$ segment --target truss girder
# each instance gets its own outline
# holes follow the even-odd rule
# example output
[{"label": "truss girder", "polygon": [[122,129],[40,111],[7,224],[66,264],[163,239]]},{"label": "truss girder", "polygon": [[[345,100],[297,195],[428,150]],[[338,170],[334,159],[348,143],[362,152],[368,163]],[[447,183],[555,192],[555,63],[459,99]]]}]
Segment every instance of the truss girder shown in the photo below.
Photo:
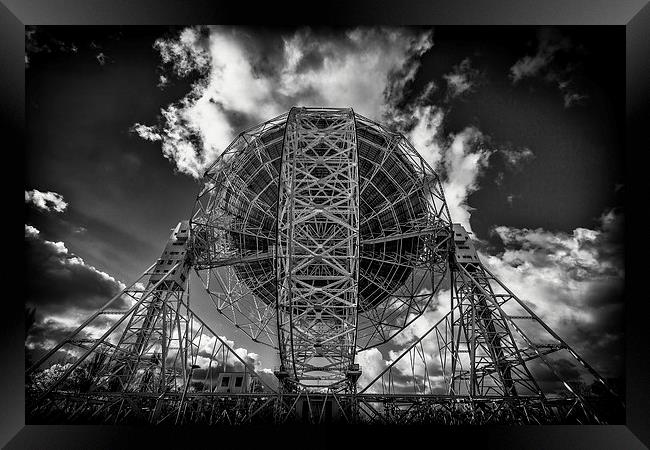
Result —
[{"label": "truss girder", "polygon": [[291,370],[293,379],[307,383],[313,382],[322,387],[345,379],[347,368],[354,362],[356,333],[359,232],[358,184],[356,136],[353,110],[310,110],[294,108],[288,116],[279,185],[277,240],[277,315],[281,364]]},{"label": "truss girder", "polygon": [[459,370],[453,377],[451,392],[463,395],[497,396],[544,395],[528,369],[513,336],[505,316],[494,299],[494,293],[484,272],[479,264],[460,262],[456,260],[455,264],[460,270],[452,270],[452,306],[458,304],[458,320],[454,324],[453,334],[460,338],[451,342],[455,361],[459,361],[463,356],[467,355],[467,370]]}]

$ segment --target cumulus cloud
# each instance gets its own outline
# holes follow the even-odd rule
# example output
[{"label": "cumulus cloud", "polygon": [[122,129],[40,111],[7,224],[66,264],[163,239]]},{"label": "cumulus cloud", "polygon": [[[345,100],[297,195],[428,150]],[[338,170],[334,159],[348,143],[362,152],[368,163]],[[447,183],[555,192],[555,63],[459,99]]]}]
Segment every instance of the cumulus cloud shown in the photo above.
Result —
[{"label": "cumulus cloud", "polygon": [[445,147],[442,136],[443,132],[443,121],[445,114],[443,109],[434,105],[429,105],[423,104],[414,108],[410,116],[415,120],[415,124],[408,134],[408,139],[432,168],[437,169],[444,155]]},{"label": "cumulus cloud", "polygon": [[[429,97],[438,87],[430,81],[409,105],[406,99],[420,64],[420,57],[433,46],[431,32],[388,28],[357,28],[338,33],[305,28],[288,35],[264,37],[243,28],[219,27],[196,27],[184,29],[176,38],[156,40],[155,48],[159,51],[163,65],[170,73],[180,77],[196,74],[198,78],[186,96],[162,109],[159,124],[134,124],[131,130],[145,140],[160,142],[164,156],[174,163],[179,171],[198,178],[234,138],[237,132],[286,111],[294,105],[315,106],[352,106],[358,113],[386,123],[407,136],[428,163],[445,178],[444,186],[453,219],[462,223],[469,229],[469,208],[466,198],[478,188],[478,179],[487,165],[490,152],[485,148],[486,137],[474,126],[454,134],[445,133],[444,120],[449,108],[432,104]],[[445,76],[449,96],[458,96],[475,89],[481,73],[472,67],[469,58],[465,58]]]},{"label": "cumulus cloud", "polygon": [[30,225],[25,224],[25,238],[34,238],[38,236],[40,232],[39,230],[34,227]]},{"label": "cumulus cloud", "polygon": [[445,196],[452,220],[460,223],[471,232],[470,218],[472,209],[467,202],[469,195],[479,189],[479,179],[489,165],[490,156],[495,152],[490,143],[491,139],[474,126],[468,126],[456,133],[445,133],[445,119],[449,111],[448,107],[428,103],[426,87],[424,93],[411,104],[401,108],[390,105],[391,113],[389,123],[396,129],[404,134],[441,179]]},{"label": "cumulus cloud", "polygon": [[162,61],[166,64],[170,64],[173,71],[179,76],[185,76],[195,71],[203,72],[208,69],[210,61],[205,43],[202,39],[202,30],[199,28],[185,28],[179,35],[178,39],[159,39],[154,43],[154,47],[158,50]]},{"label": "cumulus cloud", "polygon": [[260,356],[256,353],[249,350],[243,347],[237,347],[234,341],[224,336],[217,337],[213,335],[204,334],[201,338],[198,350],[196,363],[201,370],[197,372],[197,376],[201,376],[205,375],[205,371],[210,367],[216,370],[244,370],[242,360],[255,369],[261,369]]},{"label": "cumulus cloud", "polygon": [[479,189],[479,180],[489,165],[490,156],[496,151],[491,143],[491,138],[485,135],[475,126],[470,125],[456,133],[448,133],[445,129],[445,120],[451,109],[450,104],[433,104],[430,99],[430,93],[436,89],[435,83],[429,83],[418,96],[413,99],[411,103],[402,105],[404,98],[393,96],[387,105],[386,122],[393,128],[405,135],[424,159],[440,177],[452,220],[460,223],[471,232],[470,218],[472,209],[468,203],[468,196]]},{"label": "cumulus cloud", "polygon": [[565,108],[578,104],[589,97],[580,91],[575,80],[575,75],[578,69],[578,65],[571,61],[579,52],[579,48],[573,45],[570,40],[555,29],[544,28],[539,31],[537,51],[533,56],[527,55],[518,60],[510,69],[510,77],[514,85],[526,78],[540,77],[547,82],[556,86],[563,95]]},{"label": "cumulus cloud", "polygon": [[555,331],[589,361],[595,361],[604,372],[617,373],[621,363],[623,300],[622,296],[624,280],[623,249],[622,244],[623,214],[612,210],[602,215],[597,229],[577,228],[571,233],[553,232],[541,229],[521,229],[504,226],[495,227],[494,231],[505,247],[502,253],[495,255],[481,254],[482,259],[488,268],[525,302]]},{"label": "cumulus cloud", "polygon": [[25,191],[25,203],[31,204],[44,211],[48,211],[64,212],[68,205],[64,200],[63,195],[50,191],[46,192],[42,192],[38,190],[31,190],[29,191]]},{"label": "cumulus cloud", "polygon": [[355,111],[374,119],[380,119],[385,112],[388,99],[399,98],[419,68],[419,57],[432,46],[431,33],[404,29],[376,28],[359,28],[336,34],[325,31],[302,29],[292,34],[267,38],[241,28],[219,27],[196,27],[186,29],[176,38],[158,40],[155,45],[165,66],[178,76],[199,75],[190,92],[181,100],[168,106],[161,111],[160,123],[153,125],[135,124],[132,130],[145,139],[161,142],[163,154],[174,163],[179,171],[198,178],[234,138],[237,132],[286,111],[294,105],[313,106],[354,107]]},{"label": "cumulus cloud", "polygon": [[[362,371],[362,373],[358,381],[358,386],[362,389],[375,379],[387,366],[390,363],[384,359],[381,352],[378,348],[374,347],[369,349],[358,352],[355,360],[359,365]],[[378,392],[378,386],[373,385],[369,390],[369,392]]]},{"label": "cumulus cloud", "polygon": [[92,312],[102,306],[126,285],[108,274],[84,262],[82,258],[72,254],[63,242],[54,242],[42,238],[39,230],[32,226],[25,224],[25,238],[26,276],[29,281],[26,288],[25,305],[36,308],[37,320],[30,333],[28,348],[47,348],[68,334]]},{"label": "cumulus cloud", "polygon": [[444,166],[446,177],[443,182],[443,188],[452,220],[462,224],[467,230],[471,232],[470,218],[471,208],[467,203],[468,196],[478,189],[478,178],[482,172],[488,165],[488,161],[492,151],[485,146],[482,133],[476,127],[468,127],[459,133],[454,135],[444,161]]},{"label": "cumulus cloud", "polygon": [[406,347],[422,336],[438,322],[450,309],[450,305],[451,293],[449,289],[440,289],[436,294],[434,298],[427,307],[426,311],[416,319],[399,334],[394,339],[395,344]]},{"label": "cumulus cloud", "polygon": [[142,138],[149,141],[160,141],[164,137],[160,133],[156,132],[156,127],[152,126],[148,126],[140,124],[137,124],[132,127],[132,131],[139,135]]}]

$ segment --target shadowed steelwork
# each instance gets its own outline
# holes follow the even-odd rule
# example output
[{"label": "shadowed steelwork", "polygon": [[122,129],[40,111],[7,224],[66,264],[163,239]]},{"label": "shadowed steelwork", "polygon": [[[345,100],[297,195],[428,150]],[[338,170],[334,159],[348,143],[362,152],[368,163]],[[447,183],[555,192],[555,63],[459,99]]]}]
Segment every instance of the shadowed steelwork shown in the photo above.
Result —
[{"label": "shadowed steelwork", "polygon": [[[219,424],[308,422],[468,424],[512,423],[603,423],[621,420],[621,402],[605,380],[523,302],[483,266],[469,234],[450,218],[439,178],[404,137],[346,108],[294,108],[289,112],[240,133],[206,173],[190,219],[178,224],[158,261],[131,285],[100,309],[27,371],[28,418],[37,423],[186,423]],[[274,380],[258,375],[252,361],[241,356],[190,309],[189,276],[193,266],[217,311],[255,342],[269,346],[279,357]],[[380,369],[359,367],[359,353],[387,342],[390,349]],[[438,311],[442,287],[450,291],[450,311]],[[591,392],[583,383],[587,379],[593,382]]]}]

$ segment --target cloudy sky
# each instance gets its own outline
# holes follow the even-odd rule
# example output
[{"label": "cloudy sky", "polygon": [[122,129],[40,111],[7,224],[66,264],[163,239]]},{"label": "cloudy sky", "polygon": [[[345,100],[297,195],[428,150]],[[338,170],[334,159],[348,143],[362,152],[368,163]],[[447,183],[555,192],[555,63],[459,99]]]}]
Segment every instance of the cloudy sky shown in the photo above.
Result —
[{"label": "cloudy sky", "polygon": [[[31,351],[40,352],[142,272],[160,255],[172,226],[189,215],[200,186],[199,177],[238,132],[298,105],[347,107],[404,133],[443,179],[452,218],[474,232],[485,264],[605,376],[622,376],[623,355],[623,231],[624,30],[611,27],[461,27],[401,28],[63,27],[27,27],[26,52],[27,142],[26,146],[25,229],[26,270],[30,283],[25,304],[36,308],[36,321],[28,341]],[[222,334],[254,354],[261,369],[277,366],[273,352],[255,345],[218,318],[204,297],[197,294],[195,309]],[[367,374],[377,373],[396,351],[377,349],[360,357]],[[414,337],[406,332],[399,344]]]}]

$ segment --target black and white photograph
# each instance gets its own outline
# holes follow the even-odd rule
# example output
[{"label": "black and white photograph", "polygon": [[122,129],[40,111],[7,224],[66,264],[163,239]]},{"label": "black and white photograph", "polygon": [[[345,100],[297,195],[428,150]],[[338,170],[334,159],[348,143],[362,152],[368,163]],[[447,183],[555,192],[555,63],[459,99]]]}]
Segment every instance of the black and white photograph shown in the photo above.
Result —
[{"label": "black and white photograph", "polygon": [[24,422],[26,426],[102,426],[170,430],[204,426],[234,437],[251,426],[288,436],[294,427],[378,434],[394,426],[425,430],[504,427],[629,426],[629,224],[628,123],[630,70],[626,71],[626,27],[609,25],[370,25],[206,25],[53,24],[24,25],[24,226],[22,307],[24,319]]}]

